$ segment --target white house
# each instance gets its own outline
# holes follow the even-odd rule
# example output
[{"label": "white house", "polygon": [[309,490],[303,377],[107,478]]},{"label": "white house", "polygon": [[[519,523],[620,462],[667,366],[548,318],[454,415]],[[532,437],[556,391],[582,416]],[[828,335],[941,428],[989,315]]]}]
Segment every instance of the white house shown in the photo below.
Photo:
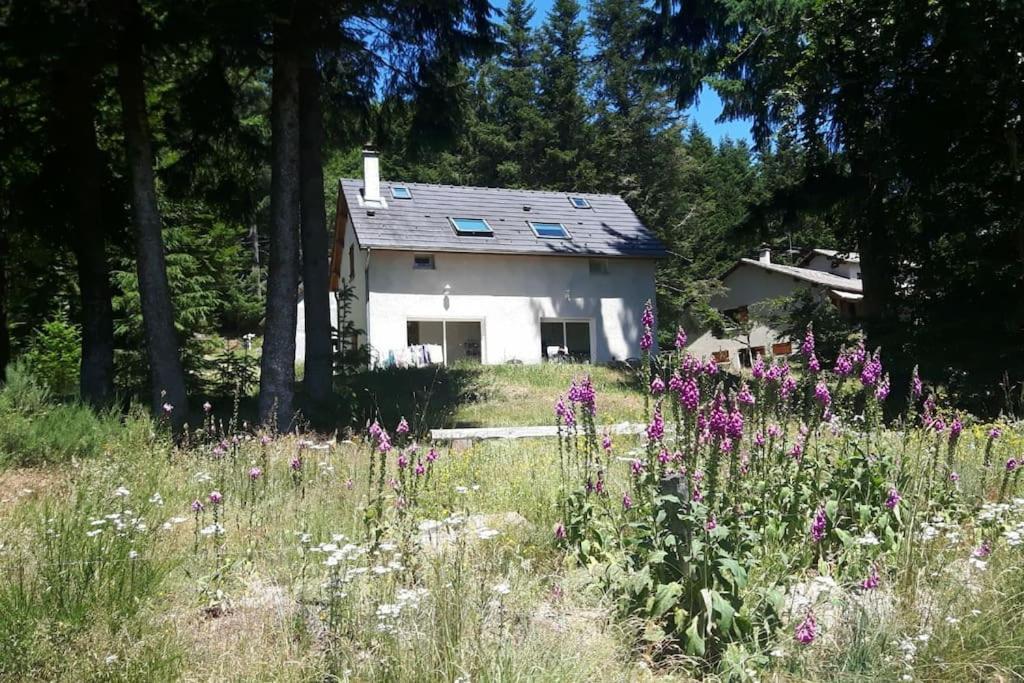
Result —
[{"label": "white house", "polygon": [[[745,322],[748,315],[748,307],[758,302],[790,296],[802,289],[809,289],[836,305],[846,317],[858,318],[863,297],[859,255],[815,248],[795,266],[772,262],[770,249],[763,248],[757,260],[744,258],[736,262],[721,278],[726,291],[710,300],[713,307],[735,320]],[[713,357],[717,362],[737,368],[750,365],[752,358],[762,355],[788,356],[793,350],[790,340],[778,331],[761,324],[753,324],[748,337],[718,338],[708,329],[694,339],[688,349],[696,355]]]},{"label": "white house", "polygon": [[619,196],[380,181],[378,154],[365,151],[363,180],[340,180],[331,264],[333,290],[349,285],[353,289],[352,319],[363,332],[358,341],[369,345],[373,365],[476,360],[489,365],[510,362],[537,363],[556,356],[586,362],[607,362],[640,356],[640,321],[643,304],[654,297],[656,262],[667,255],[664,248]]}]

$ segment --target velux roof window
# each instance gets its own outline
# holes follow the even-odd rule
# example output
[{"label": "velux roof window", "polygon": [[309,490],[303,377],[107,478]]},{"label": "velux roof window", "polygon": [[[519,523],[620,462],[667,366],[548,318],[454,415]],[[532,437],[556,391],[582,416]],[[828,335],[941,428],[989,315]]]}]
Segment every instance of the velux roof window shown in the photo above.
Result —
[{"label": "velux roof window", "polygon": [[479,218],[464,218],[450,217],[449,220],[455,230],[456,234],[464,236],[492,236],[493,232],[490,225],[485,219]]},{"label": "velux roof window", "polygon": [[568,231],[562,223],[551,223],[527,221],[537,238],[569,239],[571,237]]},{"label": "velux roof window", "polygon": [[391,193],[393,198],[398,199],[411,199],[412,197],[411,191],[408,187],[399,185],[393,185],[391,188]]},{"label": "velux roof window", "polygon": [[577,196],[570,196],[569,200],[573,207],[579,209],[588,209],[592,207],[589,202],[586,198]]}]

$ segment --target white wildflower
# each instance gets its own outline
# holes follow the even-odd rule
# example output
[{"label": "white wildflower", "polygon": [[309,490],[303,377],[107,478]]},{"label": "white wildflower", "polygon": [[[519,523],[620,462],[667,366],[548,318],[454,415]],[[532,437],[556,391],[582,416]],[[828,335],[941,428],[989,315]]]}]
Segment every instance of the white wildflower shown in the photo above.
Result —
[{"label": "white wildflower", "polygon": [[98,535],[102,532],[102,529],[96,529],[85,533],[89,537],[94,537]]},{"label": "white wildflower", "polygon": [[126,488],[124,486],[120,486],[115,490],[113,495],[116,497],[120,497],[125,498],[129,497],[130,491]]},{"label": "white wildflower", "polygon": [[508,583],[503,582],[497,584],[493,586],[493,591],[500,595],[507,595],[511,589]]}]

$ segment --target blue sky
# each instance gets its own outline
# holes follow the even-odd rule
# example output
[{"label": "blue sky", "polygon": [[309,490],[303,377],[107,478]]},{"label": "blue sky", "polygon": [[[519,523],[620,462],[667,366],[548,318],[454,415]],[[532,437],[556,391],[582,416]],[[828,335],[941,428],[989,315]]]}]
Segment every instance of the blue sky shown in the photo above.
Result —
[{"label": "blue sky", "polygon": [[[718,142],[727,137],[736,140],[742,140],[751,141],[750,128],[750,122],[745,120],[717,123],[716,121],[722,110],[722,103],[715,90],[705,86],[702,91],[698,104],[686,110],[686,114],[690,120],[695,120],[700,126],[714,141]],[[532,23],[533,27],[539,27],[543,22],[552,4],[552,0],[533,0],[535,14]],[[507,5],[507,0],[492,0],[492,4],[502,11]],[[586,0],[580,0],[585,12]],[[496,16],[495,21],[501,21]]]}]

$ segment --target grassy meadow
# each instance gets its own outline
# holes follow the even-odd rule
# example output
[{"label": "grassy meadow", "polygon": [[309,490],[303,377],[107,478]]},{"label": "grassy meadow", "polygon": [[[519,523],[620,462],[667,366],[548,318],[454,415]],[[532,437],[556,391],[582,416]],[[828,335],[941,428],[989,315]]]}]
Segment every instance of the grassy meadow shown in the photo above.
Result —
[{"label": "grassy meadow", "polygon": [[[745,581],[733,589],[737,625],[759,610],[764,595],[779,607],[754,631],[719,625],[724,603],[715,602],[704,656],[678,647],[653,594],[636,608],[610,578],[634,551],[626,542],[664,502],[646,499],[636,470],[654,462],[650,438],[617,437],[602,454],[601,491],[578,494],[585,508],[571,508],[573,461],[587,451],[587,429],[566,428],[567,439],[484,441],[458,450],[413,437],[428,426],[552,424],[554,403],[574,380],[590,373],[596,393],[595,435],[605,423],[645,419],[645,392],[630,374],[613,369],[549,365],[451,369],[441,389],[421,371],[367,374],[360,390],[374,397],[384,431],[329,437],[244,431],[211,416],[180,445],[173,445],[163,425],[138,412],[95,416],[79,406],[54,403],[20,372],[0,392],[0,680],[622,681],[627,680],[1012,680],[1024,677],[1024,499],[1002,463],[1020,453],[1024,438],[1015,425],[1002,424],[994,441],[988,424],[967,424],[956,448],[956,481],[933,506],[938,441],[923,428],[895,425],[866,432],[854,416],[818,425],[801,437],[795,414],[775,449],[803,440],[806,462],[831,462],[830,469],[793,471],[790,458],[757,460],[754,433],[743,436],[750,470],[722,461],[722,498],[733,496],[707,528],[705,544],[725,543],[721,529],[742,529],[748,541],[741,559]],[[889,489],[890,481],[872,482],[875,455],[898,454],[892,476],[903,498],[882,530],[866,501],[842,499],[829,510],[826,540],[810,542],[806,531],[756,526],[740,495],[771,498],[756,482],[785,490],[787,481],[840,481],[839,470],[869,487]],[[859,579],[870,566],[879,574],[877,588],[862,591]],[[815,533],[813,507],[791,511]],[[811,643],[797,639],[812,612],[816,628]],[[587,525],[572,526],[571,510],[587,509]],[[700,544],[702,529],[692,527],[691,547]],[[412,431],[398,428],[405,415]]]}]

